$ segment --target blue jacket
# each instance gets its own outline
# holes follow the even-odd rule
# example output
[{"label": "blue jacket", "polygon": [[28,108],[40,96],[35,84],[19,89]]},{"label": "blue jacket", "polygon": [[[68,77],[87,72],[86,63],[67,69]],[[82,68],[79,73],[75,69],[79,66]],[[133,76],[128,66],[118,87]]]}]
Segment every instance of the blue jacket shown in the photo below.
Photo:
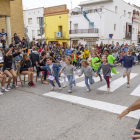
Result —
[{"label": "blue jacket", "polygon": [[[49,73],[49,75],[52,75],[57,78],[59,78],[59,74],[60,70],[58,64],[54,63],[52,65],[52,71],[47,63],[46,66],[43,66],[43,69],[46,69]],[[54,76],[52,73],[53,70],[54,74]]]},{"label": "blue jacket", "polygon": [[77,53],[77,56],[80,56],[81,54],[81,52],[79,50]]},{"label": "blue jacket", "polygon": [[70,49],[66,49],[65,52],[66,55],[69,56],[69,54],[72,54],[72,50]]},{"label": "blue jacket", "polygon": [[118,62],[119,63],[123,61],[124,61],[123,66],[123,67],[127,68],[131,68],[134,64],[134,56],[131,55],[131,56],[126,55],[122,57],[123,58],[116,62]]},{"label": "blue jacket", "polygon": [[126,51],[130,48],[128,47],[124,47],[123,46],[122,51],[128,52]]}]

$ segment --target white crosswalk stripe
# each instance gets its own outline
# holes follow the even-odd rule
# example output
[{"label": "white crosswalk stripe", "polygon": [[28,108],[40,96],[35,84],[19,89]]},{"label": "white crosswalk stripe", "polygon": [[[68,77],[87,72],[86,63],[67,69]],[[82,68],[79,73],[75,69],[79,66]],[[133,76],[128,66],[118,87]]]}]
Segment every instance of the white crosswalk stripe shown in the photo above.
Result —
[{"label": "white crosswalk stripe", "polygon": [[[127,80],[126,79],[126,78],[121,77],[121,78],[114,80],[116,81],[111,82],[110,86],[111,88],[110,87],[110,92],[113,92],[120,87],[125,84]],[[105,86],[98,88],[98,90],[107,91],[107,85],[103,85]],[[131,79],[132,79],[138,75],[139,74],[133,73],[131,73],[130,78]]]},{"label": "white crosswalk stripe", "polygon": [[130,95],[136,96],[140,96],[140,85],[136,87],[136,88]]},{"label": "white crosswalk stripe", "polygon": [[[74,95],[69,95],[61,93],[54,92],[50,92],[42,95],[45,95],[43,96],[54,98],[61,100],[66,101],[77,104],[84,106],[98,109],[106,111],[117,114],[119,114],[127,108],[127,107],[119,105],[114,104],[101,101],[88,99],[82,97],[72,96]],[[128,114],[127,116],[132,118],[139,119],[140,117],[140,110],[136,110],[138,111],[134,111]]]}]

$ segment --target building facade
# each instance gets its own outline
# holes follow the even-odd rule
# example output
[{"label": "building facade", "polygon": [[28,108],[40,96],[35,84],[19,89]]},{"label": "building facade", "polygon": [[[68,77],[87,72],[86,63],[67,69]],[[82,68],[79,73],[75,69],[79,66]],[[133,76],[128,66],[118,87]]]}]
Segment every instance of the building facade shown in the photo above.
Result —
[{"label": "building facade", "polygon": [[11,42],[11,37],[15,34],[13,33],[17,33],[20,37],[21,39],[25,36],[24,31],[23,13],[23,11],[22,0],[0,0],[0,31],[1,33],[1,29],[5,29],[5,30],[7,33],[8,38],[7,42],[8,46]]},{"label": "building facade", "polygon": [[[77,8],[70,10],[69,15],[69,36],[71,41],[70,42],[71,46],[73,44],[77,45],[79,42],[85,45],[86,43],[89,47],[90,46],[94,43],[100,44],[101,42],[104,44],[116,44],[116,42],[120,42],[118,43],[123,44],[127,43],[130,44],[134,43],[137,44],[139,36],[138,34],[139,32],[140,15],[138,14],[137,14],[140,10],[139,8],[133,5],[131,5],[127,3],[122,0],[89,0],[91,1],[86,1],[82,2],[79,4],[80,8]],[[134,10],[138,12],[134,13]]]},{"label": "building facade", "polygon": [[[39,39],[41,39],[40,31],[39,20],[40,17],[43,17],[44,11],[44,7],[39,7],[41,8],[37,8],[25,10],[23,11],[24,15],[23,13],[24,17],[24,26],[27,32],[26,34],[28,37],[30,41],[35,41]],[[44,40],[44,35],[42,35],[42,40]]]},{"label": "building facade", "polygon": [[45,40],[48,42],[46,43],[51,42],[53,44],[57,42],[58,42],[64,46],[66,47],[66,46],[69,42],[69,33],[68,18],[69,10],[68,10],[66,5],[63,5],[59,6],[52,7],[46,8],[44,8],[44,24],[45,36]]}]

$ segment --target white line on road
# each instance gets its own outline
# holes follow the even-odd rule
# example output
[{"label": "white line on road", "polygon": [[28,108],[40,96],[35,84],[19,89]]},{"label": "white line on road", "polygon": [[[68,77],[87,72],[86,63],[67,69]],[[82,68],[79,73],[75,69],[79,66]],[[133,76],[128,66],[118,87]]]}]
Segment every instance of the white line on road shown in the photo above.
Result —
[{"label": "white line on road", "polygon": [[136,96],[140,96],[140,84],[130,95]]},{"label": "white line on road", "polygon": [[[49,97],[50,97],[58,99],[65,101],[66,101],[77,104],[84,106],[90,107],[106,111],[117,114],[119,114],[127,108],[128,107],[123,106],[110,103],[100,101],[96,100],[87,99],[82,97],[79,97],[71,95],[64,94],[55,92],[51,92],[44,94],[44,96]],[[140,110],[139,110],[132,112],[127,115],[127,116],[132,118],[139,119],[140,117]]]},{"label": "white line on road", "polygon": [[[127,83],[127,79],[122,77],[118,79],[112,82],[111,81],[110,88],[110,92],[112,92],[119,88],[120,87],[124,84]],[[108,91],[107,90],[107,85],[102,86],[104,87],[98,88],[98,90]],[[138,75],[139,74],[133,73],[131,73],[130,78],[131,79],[132,79]]]}]

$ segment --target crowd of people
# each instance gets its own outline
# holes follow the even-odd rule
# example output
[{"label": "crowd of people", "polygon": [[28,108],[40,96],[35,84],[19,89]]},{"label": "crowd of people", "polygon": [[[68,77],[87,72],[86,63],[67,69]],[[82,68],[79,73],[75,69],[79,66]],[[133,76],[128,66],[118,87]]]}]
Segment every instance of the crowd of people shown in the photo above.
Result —
[{"label": "crowd of people", "polygon": [[[24,75],[28,75],[28,87],[36,87],[33,80],[34,74],[32,73],[36,72],[39,78],[40,76],[39,74],[41,71],[44,78],[43,82],[47,84],[51,84],[52,86],[51,91],[53,91],[55,87],[55,81],[58,85],[60,91],[62,88],[60,81],[63,78],[64,83],[63,88],[67,87],[66,77],[69,83],[68,88],[68,92],[71,93],[73,88],[73,85],[76,86],[75,73],[80,77],[83,73],[85,76],[85,83],[87,87],[87,92],[91,91],[90,85],[94,84],[94,77],[100,77],[100,81],[102,82],[103,78],[105,79],[107,84],[107,91],[110,91],[111,73],[117,74],[115,67],[119,66],[119,62],[123,69],[123,77],[127,77],[127,88],[130,88],[130,76],[132,67],[135,65],[136,61],[140,61],[140,55],[135,46],[135,44],[130,45],[126,44],[119,45],[118,41],[115,45],[109,44],[105,44],[101,43],[98,47],[98,44],[94,44],[90,47],[81,44],[75,45],[65,47],[59,43],[51,44],[51,42],[46,43],[45,40],[43,44],[39,39],[37,43],[33,42],[29,43],[28,39],[23,38],[22,41],[19,36],[15,33],[11,41],[12,42],[9,47],[6,44],[7,39],[7,35],[3,29],[0,35],[0,48],[2,52],[4,61],[3,66],[3,72],[0,72],[0,78],[2,79],[1,84],[2,86],[0,95],[4,94],[2,92],[8,91],[12,88],[10,86],[12,78],[13,80],[12,87],[17,88],[16,82],[17,78],[15,64],[18,63],[20,64],[20,73]],[[5,86],[7,75],[8,77],[8,83],[6,89]],[[126,114],[126,113],[118,117],[120,118]],[[102,68],[103,77],[101,75],[101,70]]]}]

